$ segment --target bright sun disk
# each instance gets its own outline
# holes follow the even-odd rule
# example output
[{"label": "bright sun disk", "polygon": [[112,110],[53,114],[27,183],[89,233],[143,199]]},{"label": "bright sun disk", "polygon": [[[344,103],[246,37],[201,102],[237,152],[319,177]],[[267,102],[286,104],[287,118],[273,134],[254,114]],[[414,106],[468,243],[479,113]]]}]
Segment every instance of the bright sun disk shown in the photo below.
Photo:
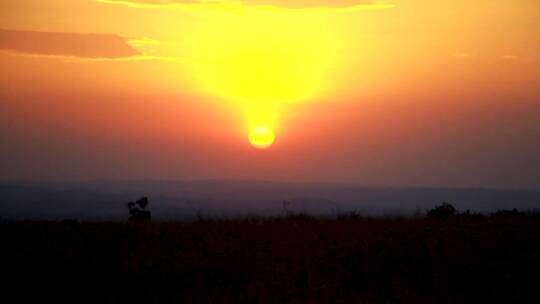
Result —
[{"label": "bright sun disk", "polygon": [[275,135],[274,131],[269,128],[265,126],[259,126],[250,130],[248,138],[252,146],[256,148],[263,149],[270,147],[274,143],[275,139]]}]

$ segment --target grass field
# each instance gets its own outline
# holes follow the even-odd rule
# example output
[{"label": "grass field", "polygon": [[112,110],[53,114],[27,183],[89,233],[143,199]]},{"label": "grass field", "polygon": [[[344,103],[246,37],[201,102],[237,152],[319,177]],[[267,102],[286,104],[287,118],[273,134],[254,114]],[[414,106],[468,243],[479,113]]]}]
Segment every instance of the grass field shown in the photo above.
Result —
[{"label": "grass field", "polygon": [[513,218],[493,218],[459,217],[446,220],[420,219],[368,219],[345,217],[337,219],[317,219],[299,216],[286,218],[259,218],[150,223],[78,222],[15,222],[0,224],[2,244],[1,264],[4,294],[17,300],[13,303],[31,302],[112,303],[422,303],[533,303],[540,294],[537,281],[540,276],[540,221],[529,217]]}]

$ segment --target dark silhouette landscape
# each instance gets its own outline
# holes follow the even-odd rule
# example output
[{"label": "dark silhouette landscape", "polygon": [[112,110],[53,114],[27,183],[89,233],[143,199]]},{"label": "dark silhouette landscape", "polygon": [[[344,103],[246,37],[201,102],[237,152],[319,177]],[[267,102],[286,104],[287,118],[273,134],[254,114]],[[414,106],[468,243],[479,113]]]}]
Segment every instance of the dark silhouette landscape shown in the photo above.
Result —
[{"label": "dark silhouette landscape", "polygon": [[[537,294],[535,278],[540,271],[540,213],[537,209],[519,210],[515,208],[482,212],[458,209],[450,202],[438,203],[423,212],[418,206],[413,214],[383,215],[365,214],[358,210],[324,213],[315,205],[329,200],[311,200],[314,208],[308,209],[310,201],[306,199],[302,209],[296,209],[295,200],[283,200],[277,206],[282,209],[277,213],[225,213],[219,216],[198,210],[195,215],[173,219],[155,219],[153,211],[158,205],[149,197],[133,198],[118,205],[123,211],[123,219],[107,220],[67,218],[59,220],[4,219],[0,225],[0,236],[4,245],[0,259],[3,273],[9,280],[4,286],[8,297],[23,302],[38,302],[46,299],[62,303],[372,303],[532,303]],[[364,190],[356,191],[375,191],[374,197],[385,196],[378,192],[411,191],[417,195],[445,190]],[[16,199],[19,187],[3,185],[3,203],[8,189]],[[82,216],[84,209],[107,208],[105,204],[78,205]],[[45,209],[48,202],[35,200],[35,208]],[[78,189],[66,192],[100,198]],[[151,187],[166,189],[170,184],[154,182]],[[48,191],[26,193],[39,197]],[[105,188],[103,184],[93,184],[95,190]],[[456,194],[466,190],[446,190]],[[54,207],[53,195],[47,198]],[[125,182],[126,189],[135,184]],[[262,183],[261,188],[274,184]]]},{"label": "dark silhouette landscape", "polygon": [[384,303],[533,303],[537,295],[536,278],[540,270],[540,216],[539,212],[501,211],[488,215],[449,210],[450,204],[444,204],[430,210],[431,214],[407,218],[367,218],[354,211],[326,218],[294,213],[280,217],[249,217],[233,219],[215,219],[202,216],[195,220],[154,222],[149,219],[125,222],[33,221],[3,222],[0,226],[3,245],[0,262],[4,277],[9,278],[3,285],[5,295],[20,302],[38,302],[45,299],[68,303]]},{"label": "dark silhouette landscape", "polygon": [[313,215],[334,216],[338,214],[355,211],[368,216],[412,216],[420,211],[424,212],[445,201],[451,202],[457,209],[483,213],[488,213],[504,209],[532,210],[540,207],[540,190],[532,189],[456,188],[369,187],[341,184],[290,183],[266,181],[242,181],[220,180],[186,181],[97,181],[75,182],[0,182],[0,217],[9,220],[61,220],[67,218],[81,220],[126,220],[125,203],[146,195],[152,200],[152,215],[155,220],[163,220],[194,219],[199,214],[218,218],[256,215],[261,216],[280,216],[284,214],[282,202],[286,200],[290,203],[288,209],[293,212]]}]

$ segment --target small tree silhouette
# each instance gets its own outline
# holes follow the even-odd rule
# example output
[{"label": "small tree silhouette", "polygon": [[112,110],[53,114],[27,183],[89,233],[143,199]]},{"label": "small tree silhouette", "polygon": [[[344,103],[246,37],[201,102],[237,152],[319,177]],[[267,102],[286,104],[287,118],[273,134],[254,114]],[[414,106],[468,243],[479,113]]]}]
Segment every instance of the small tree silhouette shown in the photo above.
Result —
[{"label": "small tree silhouette", "polygon": [[131,221],[150,221],[151,219],[151,213],[149,210],[145,210],[148,205],[148,199],[147,197],[143,197],[141,198],[135,202],[129,202],[127,205],[130,214],[129,219]]},{"label": "small tree silhouette", "polygon": [[492,217],[501,218],[516,218],[525,216],[525,213],[523,212],[518,211],[516,208],[511,209],[513,210],[498,210],[498,211],[491,214]]},{"label": "small tree silhouette", "polygon": [[449,203],[445,202],[444,201],[441,205],[436,207],[432,209],[427,212],[427,216],[431,218],[444,219],[448,218],[456,214],[457,211],[454,206]]},{"label": "small tree silhouette", "polygon": [[286,216],[290,216],[292,214],[291,210],[288,209],[288,208],[291,204],[291,202],[287,200],[283,200],[282,203],[282,207]]}]

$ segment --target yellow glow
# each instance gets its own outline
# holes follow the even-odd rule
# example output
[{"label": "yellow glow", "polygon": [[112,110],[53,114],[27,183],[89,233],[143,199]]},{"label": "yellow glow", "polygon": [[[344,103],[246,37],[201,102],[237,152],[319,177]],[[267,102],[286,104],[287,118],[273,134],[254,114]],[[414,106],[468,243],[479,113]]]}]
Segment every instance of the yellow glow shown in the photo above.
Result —
[{"label": "yellow glow", "polygon": [[195,65],[194,70],[197,79],[206,91],[218,96],[237,102],[248,103],[301,101],[308,99],[323,88],[326,69],[335,54],[332,50],[335,46],[334,39],[322,17],[313,14],[267,11],[263,9],[251,9],[244,14],[218,13],[214,14],[192,33],[189,42],[193,54],[200,59]]},{"label": "yellow glow", "polygon": [[266,126],[258,126],[249,131],[249,141],[254,148],[264,149],[270,147],[274,143],[275,139],[275,135],[272,129]]},{"label": "yellow glow", "polygon": [[[191,34],[187,40],[190,55],[194,57],[193,72],[203,91],[240,105],[245,114],[246,127],[252,134],[262,126],[272,134],[270,144],[274,136],[273,131],[278,115],[277,111],[282,103],[304,101],[309,100],[323,92],[328,84],[329,75],[328,66],[334,61],[336,54],[337,38],[326,21],[324,15],[286,10],[257,8],[238,8],[237,11],[215,12],[206,16],[205,20]],[[250,134],[250,142],[255,145]]]}]

